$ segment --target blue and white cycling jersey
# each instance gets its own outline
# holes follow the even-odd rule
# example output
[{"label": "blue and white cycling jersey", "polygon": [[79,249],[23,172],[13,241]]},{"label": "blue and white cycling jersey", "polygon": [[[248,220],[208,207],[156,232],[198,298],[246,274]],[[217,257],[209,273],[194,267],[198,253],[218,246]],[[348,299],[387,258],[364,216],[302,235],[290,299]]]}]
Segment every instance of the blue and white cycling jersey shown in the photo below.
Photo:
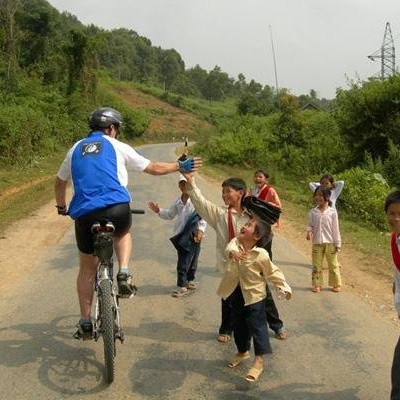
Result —
[{"label": "blue and white cycling jersey", "polygon": [[128,181],[128,169],[136,170],[141,172],[149,165],[150,161],[136,152],[132,147],[109,136],[100,131],[96,131],[74,144],[67,154],[57,174],[60,179],[66,181],[71,179],[74,193],[67,213],[74,219],[100,209],[117,204],[131,202],[131,196],[127,189]]}]

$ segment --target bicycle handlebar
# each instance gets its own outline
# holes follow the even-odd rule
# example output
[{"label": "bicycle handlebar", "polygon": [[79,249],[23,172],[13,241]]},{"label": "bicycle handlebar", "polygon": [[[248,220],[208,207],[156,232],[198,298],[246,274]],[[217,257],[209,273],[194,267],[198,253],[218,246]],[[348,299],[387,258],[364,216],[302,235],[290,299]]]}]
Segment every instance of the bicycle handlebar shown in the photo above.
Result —
[{"label": "bicycle handlebar", "polygon": [[134,214],[145,214],[145,210],[143,209],[131,209],[131,213]]}]

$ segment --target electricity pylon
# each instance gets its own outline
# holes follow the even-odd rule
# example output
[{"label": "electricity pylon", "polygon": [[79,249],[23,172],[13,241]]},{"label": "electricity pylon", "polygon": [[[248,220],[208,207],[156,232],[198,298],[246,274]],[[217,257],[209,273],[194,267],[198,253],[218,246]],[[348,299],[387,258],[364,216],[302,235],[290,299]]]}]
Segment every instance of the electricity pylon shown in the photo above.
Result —
[{"label": "electricity pylon", "polygon": [[381,48],[376,51],[372,54],[367,57],[374,61],[377,59],[381,59],[381,79],[385,79],[390,77],[395,74],[395,50],[394,43],[389,22],[387,22],[386,25],[383,42]]}]

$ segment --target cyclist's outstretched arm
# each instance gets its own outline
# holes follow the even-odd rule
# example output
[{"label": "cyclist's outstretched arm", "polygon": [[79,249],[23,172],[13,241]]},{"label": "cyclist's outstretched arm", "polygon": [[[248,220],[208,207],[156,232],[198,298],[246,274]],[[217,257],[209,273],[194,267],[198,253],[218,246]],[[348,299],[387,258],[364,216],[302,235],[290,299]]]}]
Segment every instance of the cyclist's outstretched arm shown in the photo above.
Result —
[{"label": "cyclist's outstretched arm", "polygon": [[187,172],[192,171],[197,171],[202,165],[202,161],[200,157],[194,157],[182,162],[177,161],[173,162],[150,161],[149,165],[143,171],[152,175],[164,175],[175,172],[182,171],[187,169]]}]

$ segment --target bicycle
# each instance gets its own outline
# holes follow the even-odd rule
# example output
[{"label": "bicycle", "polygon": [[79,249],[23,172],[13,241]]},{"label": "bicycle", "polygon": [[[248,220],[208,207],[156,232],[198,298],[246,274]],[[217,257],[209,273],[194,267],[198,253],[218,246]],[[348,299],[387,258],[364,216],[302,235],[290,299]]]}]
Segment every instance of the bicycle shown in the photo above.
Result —
[{"label": "bicycle", "polygon": [[[108,383],[113,383],[115,372],[116,342],[117,338],[122,344],[124,341],[124,335],[121,322],[118,291],[114,284],[113,269],[114,234],[115,228],[111,221],[105,219],[94,223],[91,228],[93,234],[94,244],[94,254],[99,259],[95,280],[95,293],[93,331],[93,339],[97,342],[101,335],[103,339],[104,354],[105,378]],[[145,214],[144,210],[134,209],[130,211],[134,214]]]}]

